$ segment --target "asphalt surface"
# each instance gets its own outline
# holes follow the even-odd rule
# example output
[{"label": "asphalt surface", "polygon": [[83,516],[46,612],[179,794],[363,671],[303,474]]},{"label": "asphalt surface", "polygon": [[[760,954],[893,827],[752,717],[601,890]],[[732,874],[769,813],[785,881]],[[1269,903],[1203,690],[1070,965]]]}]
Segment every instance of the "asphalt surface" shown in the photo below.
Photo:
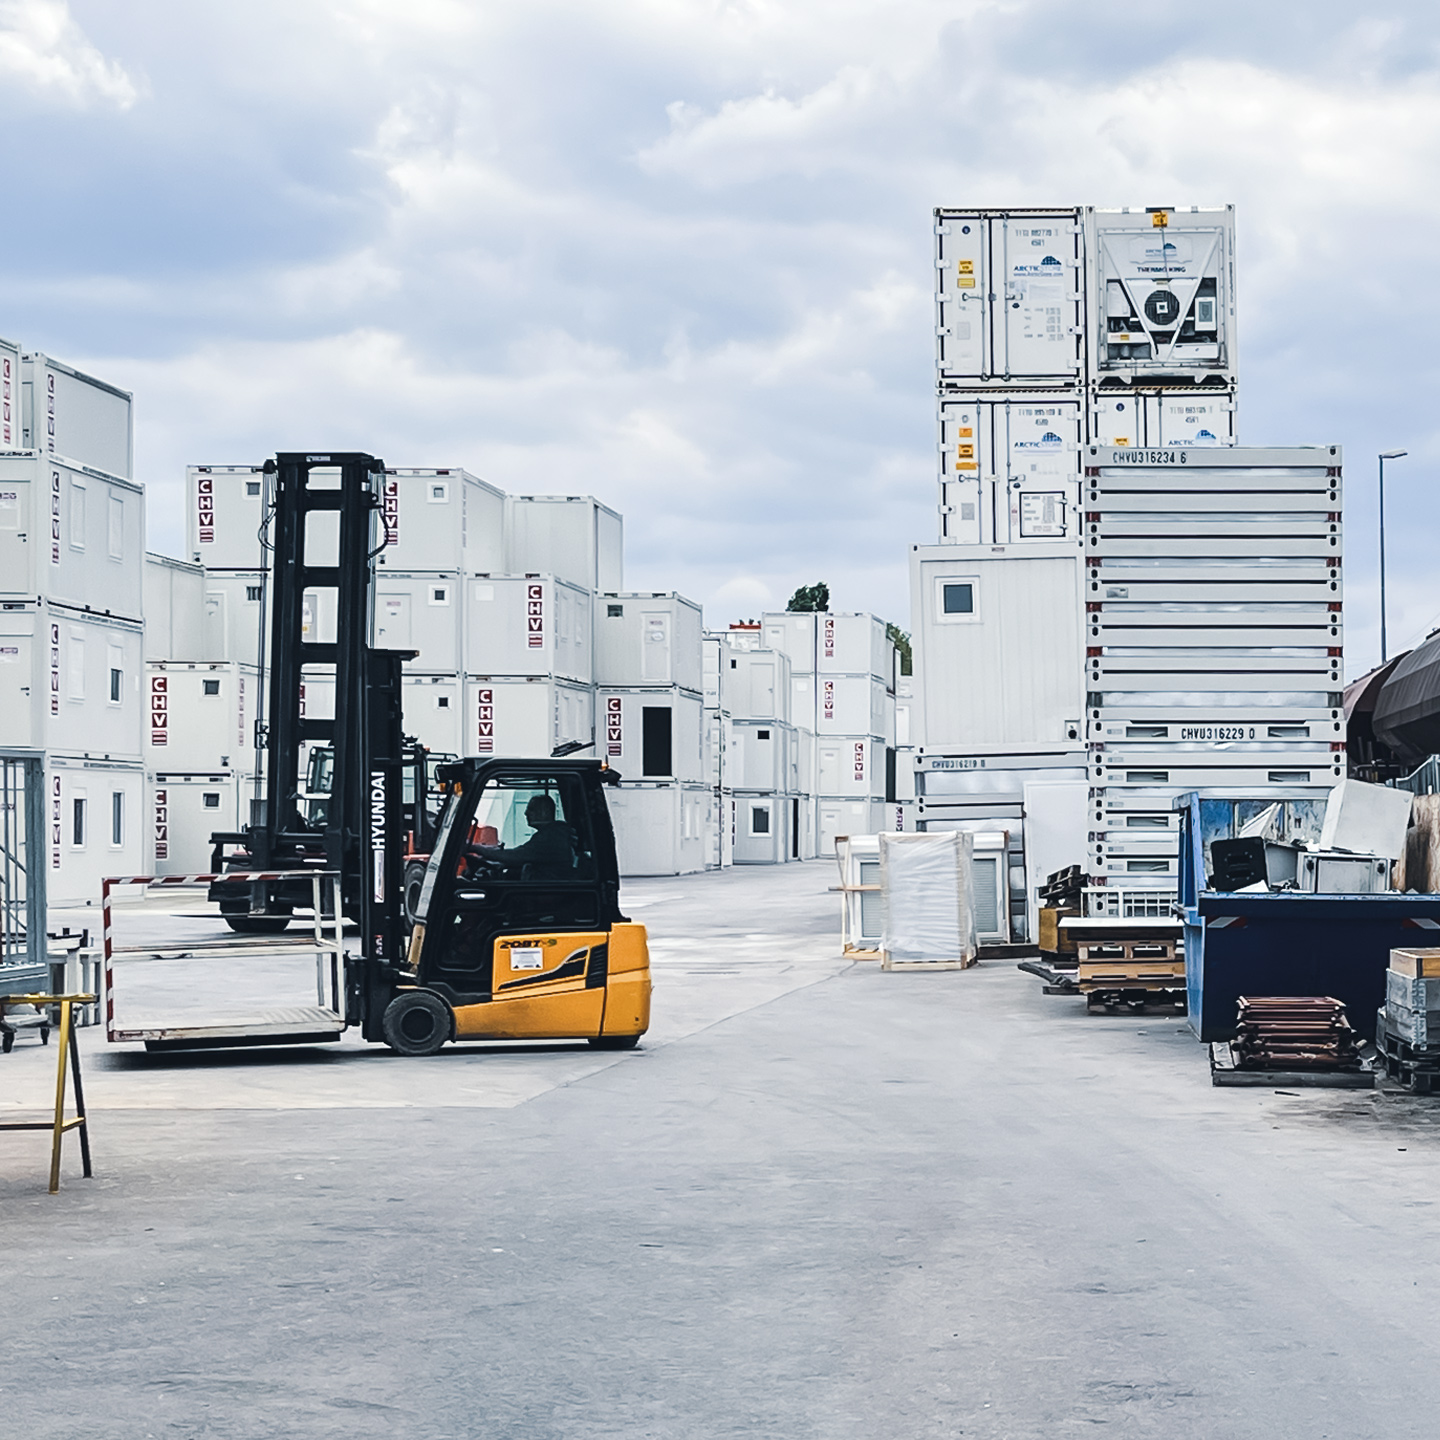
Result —
[{"label": "asphalt surface", "polygon": [[[106,1051],[85,1031],[98,1175],[82,1180],[72,1152],[60,1196],[45,1194],[46,1137],[0,1134],[1,1433],[20,1436],[679,1437],[1052,1437],[1096,1432],[1216,1440],[1431,1435],[1440,1392],[1433,1321],[1440,1294],[1440,1101],[1389,1092],[1212,1090],[1203,1051],[1176,1019],[1093,1016],[1004,963],[963,973],[891,974],[838,959],[830,867],[807,865],[635,885],[657,952],[656,1031],[638,1052],[608,1057],[565,1046],[456,1050],[419,1062],[361,1049],[183,1060]],[[0,1109],[42,1103],[52,1057],[26,1036],[0,1064]]]}]

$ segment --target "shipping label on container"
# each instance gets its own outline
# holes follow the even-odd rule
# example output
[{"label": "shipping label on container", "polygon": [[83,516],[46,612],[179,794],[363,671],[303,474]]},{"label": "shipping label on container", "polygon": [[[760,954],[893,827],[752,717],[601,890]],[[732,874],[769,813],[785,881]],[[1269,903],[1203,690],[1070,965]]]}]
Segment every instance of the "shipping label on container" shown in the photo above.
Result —
[{"label": "shipping label on container", "polygon": [[527,636],[529,648],[544,648],[544,587],[540,584],[527,585]]},{"label": "shipping label on container", "polygon": [[384,485],[382,514],[386,532],[386,541],[388,545],[398,545],[400,536],[399,523],[399,489],[398,480],[388,475]]},{"label": "shipping label on container", "polygon": [[51,541],[51,562],[54,567],[60,565],[61,547],[61,478],[59,470],[52,470],[50,503],[51,521],[50,525]]},{"label": "shipping label on container", "polygon": [[863,740],[854,742],[853,753],[854,780],[858,783],[863,783],[866,778],[865,756],[866,745]]},{"label": "shipping label on container", "polygon": [[58,716],[59,712],[60,677],[60,625],[53,622],[50,626],[50,711],[52,716]]},{"label": "shipping label on container", "polygon": [[51,813],[52,869],[59,869],[61,861],[62,825],[62,802],[61,779],[58,774],[52,777],[51,788]]},{"label": "shipping label on container", "polygon": [[833,721],[835,717],[835,682],[828,679],[824,682],[823,691],[823,718],[827,721]]},{"label": "shipping label on container", "polygon": [[13,371],[13,357],[8,354],[0,358],[0,442],[7,448],[12,448],[14,443],[13,432],[13,389],[15,378]]},{"label": "shipping label on container", "polygon": [[618,696],[607,697],[605,722],[606,728],[607,754],[611,757],[618,757],[622,755],[623,745],[623,699]]},{"label": "shipping label on container", "polygon": [[827,615],[824,626],[824,656],[828,659],[833,659],[835,655],[835,621],[833,616]]},{"label": "shipping label on container", "polygon": [[209,476],[197,477],[196,500],[198,539],[199,543],[213,543],[215,538],[213,478]]},{"label": "shipping label on container", "polygon": [[1065,514],[1065,496],[1063,492],[1037,491],[1020,492],[1019,501],[1020,535],[1025,538],[1063,537],[1066,531]]},{"label": "shipping label on container", "polygon": [[164,675],[153,675],[150,681],[150,742],[152,746],[165,746],[168,741],[168,677]]},{"label": "shipping label on container", "polygon": [[477,754],[494,754],[494,715],[493,690],[489,688],[480,688],[477,693]]},{"label": "shipping label on container", "polygon": [[47,453],[55,453],[55,376],[53,372],[47,372],[46,418],[47,422]]},{"label": "shipping label on container", "polygon": [[154,852],[156,861],[168,860],[168,792],[164,789],[157,789],[154,794]]}]

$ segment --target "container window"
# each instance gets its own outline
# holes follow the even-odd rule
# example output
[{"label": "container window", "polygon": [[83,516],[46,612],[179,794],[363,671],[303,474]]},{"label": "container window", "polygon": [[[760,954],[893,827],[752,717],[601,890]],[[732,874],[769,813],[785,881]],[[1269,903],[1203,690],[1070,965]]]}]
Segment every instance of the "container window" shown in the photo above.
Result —
[{"label": "container window", "polygon": [[86,822],[86,798],[75,795],[72,799],[72,832],[71,843],[73,847],[81,848],[85,845]]},{"label": "container window", "polygon": [[211,697],[219,696],[220,692],[220,681],[217,679],[204,679],[202,683],[204,696]]},{"label": "container window", "polygon": [[672,745],[672,711],[670,707],[648,707],[642,707],[642,773],[646,776],[669,776],[673,774]]},{"label": "container window", "polygon": [[67,695],[69,699],[83,700],[85,696],[85,638],[83,632],[72,630],[70,634],[67,653]]},{"label": "container window", "polygon": [[449,708],[450,702],[450,697],[446,695],[438,695],[436,699],[437,708],[441,709],[445,709]]},{"label": "container window", "polygon": [[84,484],[72,479],[70,483],[70,531],[69,544],[72,549],[85,550],[86,501],[86,488]]},{"label": "container window", "polygon": [[209,809],[218,809],[220,805],[220,796],[219,792],[202,792],[202,803],[204,808]]},{"label": "container window", "polygon": [[249,497],[258,497],[261,492],[261,484],[257,481],[246,481],[246,495]]},{"label": "container window", "polygon": [[607,618],[622,618],[624,613],[624,607],[620,604],[607,604]]},{"label": "container window", "polygon": [[262,587],[259,585],[246,585],[246,598],[247,602],[260,602],[262,598]]},{"label": "container window", "polygon": [[766,805],[752,805],[750,811],[750,832],[752,836],[769,835],[771,831],[770,822],[770,806]]},{"label": "container window", "polygon": [[124,560],[124,502],[122,497],[113,494],[109,497],[107,510],[108,550],[109,557],[116,560]]},{"label": "container window", "polygon": [[123,792],[112,792],[111,817],[111,828],[112,832],[111,845],[119,848],[124,842],[124,797]]},{"label": "container window", "polygon": [[122,703],[123,672],[120,668],[110,667],[109,674],[110,690],[109,694],[110,702],[115,704]]},{"label": "container window", "polygon": [[429,604],[437,606],[448,606],[450,602],[448,585],[436,585],[429,588]]},{"label": "container window", "polygon": [[974,586],[968,582],[944,583],[942,587],[943,614],[974,614]]},{"label": "container window", "polygon": [[448,483],[431,483],[428,488],[428,499],[430,503],[444,503],[448,501]]},{"label": "container window", "polygon": [[770,738],[770,731],[767,729],[757,730],[757,739],[763,741],[768,741]]}]

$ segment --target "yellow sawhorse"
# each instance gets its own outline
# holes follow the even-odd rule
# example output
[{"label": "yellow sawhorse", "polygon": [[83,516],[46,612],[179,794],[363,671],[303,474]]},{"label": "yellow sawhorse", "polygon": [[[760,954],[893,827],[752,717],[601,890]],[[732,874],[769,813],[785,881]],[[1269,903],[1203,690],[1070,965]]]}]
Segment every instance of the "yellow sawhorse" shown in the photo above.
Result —
[{"label": "yellow sawhorse", "polygon": [[[60,1016],[55,1111],[53,1121],[0,1122],[0,1130],[49,1130],[53,1133],[49,1190],[53,1194],[59,1190],[62,1138],[67,1131],[78,1128],[84,1177],[92,1177],[91,1158],[78,1048],[72,1034],[72,1005],[93,1003],[95,996],[91,994],[54,995],[42,994],[0,994],[0,1018],[9,1005],[59,1006]],[[76,1114],[69,1119],[65,1118],[67,1059],[74,1089]]]}]

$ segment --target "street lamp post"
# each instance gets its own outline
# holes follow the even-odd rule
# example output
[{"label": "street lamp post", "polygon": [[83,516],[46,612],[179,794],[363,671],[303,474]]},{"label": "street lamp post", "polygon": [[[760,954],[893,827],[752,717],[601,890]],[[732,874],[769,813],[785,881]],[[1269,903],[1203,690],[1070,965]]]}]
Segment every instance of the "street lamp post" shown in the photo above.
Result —
[{"label": "street lamp post", "polygon": [[1380,571],[1380,625],[1381,661],[1383,666],[1388,657],[1387,650],[1385,562],[1385,515],[1384,492],[1384,471],[1385,461],[1405,457],[1408,451],[1382,452],[1378,455],[1379,464],[1379,549]]}]

